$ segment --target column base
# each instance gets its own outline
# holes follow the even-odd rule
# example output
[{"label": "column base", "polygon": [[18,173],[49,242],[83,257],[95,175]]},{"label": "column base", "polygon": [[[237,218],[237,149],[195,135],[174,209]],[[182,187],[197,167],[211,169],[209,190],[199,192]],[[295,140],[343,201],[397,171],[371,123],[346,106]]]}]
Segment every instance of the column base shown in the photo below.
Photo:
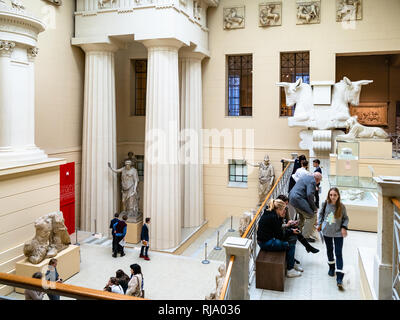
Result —
[{"label": "column base", "polygon": [[14,165],[25,164],[27,163],[38,162],[48,159],[48,155],[44,151],[40,149],[35,146],[31,147],[23,148],[19,149],[5,148],[0,148],[0,167],[6,167]]}]

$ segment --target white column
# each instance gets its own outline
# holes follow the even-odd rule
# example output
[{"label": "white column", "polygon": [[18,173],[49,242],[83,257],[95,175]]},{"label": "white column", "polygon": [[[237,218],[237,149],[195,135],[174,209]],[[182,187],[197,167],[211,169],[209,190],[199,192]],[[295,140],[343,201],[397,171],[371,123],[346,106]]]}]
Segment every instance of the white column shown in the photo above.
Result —
[{"label": "white column", "polygon": [[203,177],[202,154],[202,76],[201,61],[205,55],[199,53],[189,52],[182,50],[180,52],[180,70],[181,74],[180,87],[180,101],[182,138],[181,159],[181,172],[183,207],[183,227],[195,227],[199,226],[204,222],[203,203]]},{"label": "white column", "polygon": [[176,40],[146,40],[142,42],[148,48],[148,68],[147,91],[146,122],[144,196],[144,217],[151,217],[150,232],[150,245],[152,249],[162,249],[175,248],[181,241],[181,199],[179,157],[179,87],[178,64],[178,51],[182,43]]},{"label": "white column", "polygon": [[83,140],[82,153],[82,187],[81,194],[82,228],[88,231],[101,233],[107,235],[109,231],[109,222],[116,211],[117,191],[116,177],[108,167],[109,161],[115,169],[117,164],[116,157],[116,111],[114,55],[117,47],[110,45],[81,45],[86,53],[84,97]]}]

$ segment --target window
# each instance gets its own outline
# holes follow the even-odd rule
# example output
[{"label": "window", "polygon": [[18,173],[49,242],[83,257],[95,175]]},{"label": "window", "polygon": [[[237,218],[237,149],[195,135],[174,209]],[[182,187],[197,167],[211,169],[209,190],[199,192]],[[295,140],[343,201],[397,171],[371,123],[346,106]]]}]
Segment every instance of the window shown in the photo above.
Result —
[{"label": "window", "polygon": [[240,56],[227,56],[228,74],[228,116],[252,116],[252,55],[244,55]]},{"label": "window", "polygon": [[146,102],[147,80],[147,60],[134,60],[133,62],[134,82],[134,86],[133,90],[134,94],[132,104],[133,102],[134,109],[131,114],[135,116],[146,116]]},{"label": "window", "polygon": [[144,177],[144,156],[142,155],[136,155],[137,163],[137,169],[140,182],[141,181],[143,181]]},{"label": "window", "polygon": [[[309,66],[309,52],[298,52],[296,53],[281,53],[281,77],[280,81],[285,82],[296,82],[300,77],[306,83],[310,83]],[[284,88],[280,88],[280,116],[293,116],[294,112],[295,106],[289,108],[286,104],[286,98]]]},{"label": "window", "polygon": [[245,161],[243,160],[229,160],[229,182],[243,182],[247,184],[248,179],[247,172],[247,166]]}]

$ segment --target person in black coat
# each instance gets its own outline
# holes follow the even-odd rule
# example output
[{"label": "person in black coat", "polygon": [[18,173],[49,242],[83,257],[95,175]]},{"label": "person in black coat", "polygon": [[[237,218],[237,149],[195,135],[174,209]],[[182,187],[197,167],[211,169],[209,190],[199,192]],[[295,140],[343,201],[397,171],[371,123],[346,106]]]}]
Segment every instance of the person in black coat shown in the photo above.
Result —
[{"label": "person in black coat", "polygon": [[142,245],[140,254],[140,258],[144,258],[144,260],[150,260],[149,256],[148,258],[149,240],[149,231],[148,226],[150,222],[150,218],[146,218],[145,221],[145,223],[142,228],[141,233],[141,237]]},{"label": "person in black coat", "polygon": [[[314,159],[313,162],[314,172],[318,172],[322,174],[322,169],[320,167],[320,160],[318,159]],[[320,182],[319,184],[318,182],[317,187],[315,194],[315,203],[317,207],[318,209],[319,207],[319,202],[320,186]]]},{"label": "person in black coat", "polygon": [[293,188],[296,183],[292,176],[296,173],[297,169],[301,168],[304,161],[306,161],[306,156],[304,155],[300,155],[299,157],[294,160],[294,165],[292,173],[290,178],[289,185],[288,193],[290,193],[291,189]]},{"label": "person in black coat", "polygon": [[259,244],[261,250],[268,251],[286,251],[287,270],[287,277],[296,277],[301,276],[301,272],[296,270],[295,261],[295,255],[296,241],[288,241],[291,236],[301,233],[298,228],[282,228],[286,211],[286,205],[284,201],[278,199],[274,200],[272,199],[268,206],[269,210],[264,212],[258,223],[257,238],[258,246]]},{"label": "person in black coat", "polygon": [[115,234],[113,228],[114,225],[118,222],[119,222],[119,213],[115,213],[114,216],[114,218],[110,221],[110,225],[109,227],[111,230],[113,240],[112,245],[112,252],[114,253],[116,251],[115,244],[116,243],[115,238]]}]

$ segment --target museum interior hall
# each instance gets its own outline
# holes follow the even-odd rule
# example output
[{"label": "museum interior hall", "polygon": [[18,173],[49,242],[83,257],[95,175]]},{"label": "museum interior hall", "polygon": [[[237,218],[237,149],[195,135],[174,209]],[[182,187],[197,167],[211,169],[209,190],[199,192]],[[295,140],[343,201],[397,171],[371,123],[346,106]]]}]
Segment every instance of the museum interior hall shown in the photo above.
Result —
[{"label": "museum interior hall", "polygon": [[400,300],[400,0],[0,0],[0,300]]}]

